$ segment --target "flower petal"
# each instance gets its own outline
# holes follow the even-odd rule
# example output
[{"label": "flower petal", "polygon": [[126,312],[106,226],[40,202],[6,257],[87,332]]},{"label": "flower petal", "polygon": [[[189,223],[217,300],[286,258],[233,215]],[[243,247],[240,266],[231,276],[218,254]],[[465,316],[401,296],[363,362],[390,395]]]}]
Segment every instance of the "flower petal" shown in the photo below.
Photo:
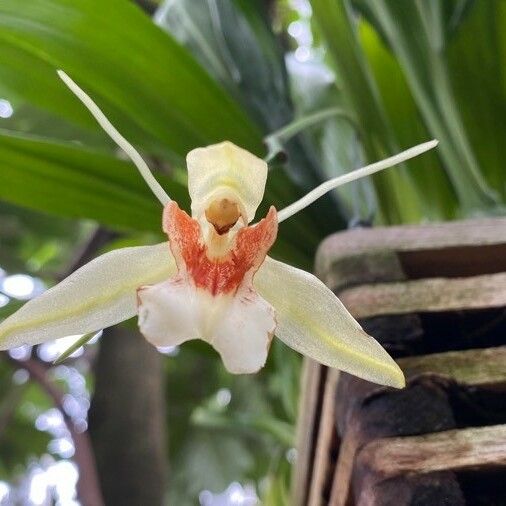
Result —
[{"label": "flower petal", "polygon": [[265,363],[276,324],[273,309],[269,304],[250,288],[243,288],[233,295],[213,295],[181,277],[177,277],[171,280],[141,288],[138,293],[140,330],[147,340],[156,346],[175,346],[192,339],[201,339],[209,343],[219,352],[228,371],[237,374],[257,372]]},{"label": "flower petal", "polygon": [[246,374],[258,372],[265,364],[276,326],[275,309],[252,289],[247,289],[235,296],[232,303],[227,310],[226,317],[220,320],[215,330],[215,336],[211,344],[219,352],[228,371],[237,374]]},{"label": "flower petal", "polygon": [[156,346],[174,346],[179,345],[189,340],[201,338],[200,323],[202,316],[202,310],[196,296],[195,289],[181,278],[176,278],[152,285],[140,287],[137,294],[138,306],[138,323],[141,332],[150,343]]},{"label": "flower petal", "polygon": [[136,294],[137,288],[144,284],[157,282],[174,274],[176,270],[175,264],[167,243],[151,246],[124,248],[109,252],[95,259],[79,269],[64,280],[38,297],[28,302],[20,309],[0,324],[0,349],[6,349],[24,344],[34,344],[65,336],[92,332],[128,319],[137,313]]},{"label": "flower petal", "polygon": [[206,209],[214,199],[227,198],[239,204],[244,217],[248,223],[253,219],[257,208],[262,200],[264,194],[268,168],[265,161],[228,141],[190,151],[187,156],[188,180],[188,187],[192,203],[192,216],[197,219],[203,216]]},{"label": "flower petal", "polygon": [[258,271],[254,280],[254,284],[260,294],[275,308],[278,324],[275,335],[295,350],[324,364],[347,372],[373,382],[399,388],[405,385],[403,373],[395,362],[374,338],[368,335],[350,314],[332,291],[313,275],[268,257]]}]

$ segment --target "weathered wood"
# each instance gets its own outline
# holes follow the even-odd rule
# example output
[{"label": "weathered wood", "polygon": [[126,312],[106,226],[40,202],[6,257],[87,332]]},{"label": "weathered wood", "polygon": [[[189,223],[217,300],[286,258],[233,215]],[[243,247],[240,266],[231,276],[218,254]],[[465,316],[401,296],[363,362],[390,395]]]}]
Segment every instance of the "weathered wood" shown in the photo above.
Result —
[{"label": "weathered wood", "polygon": [[321,271],[317,269],[317,274],[325,283],[330,288],[337,293],[347,288],[363,284],[375,283],[385,281],[402,281],[406,279],[403,269],[397,254],[393,251],[377,251],[373,252],[364,252],[360,255],[342,258],[338,258],[335,264],[325,271]]},{"label": "weathered wood", "polygon": [[329,506],[345,506],[351,503],[351,481],[356,453],[360,442],[359,435],[360,431],[358,427],[352,427],[347,433],[345,437],[341,439],[341,443],[338,458],[337,465],[335,466],[330,497]]},{"label": "weathered wood", "polygon": [[449,352],[420,356],[402,358],[397,360],[399,365],[405,374],[408,380],[420,374],[433,373],[449,377],[460,383],[475,386],[492,386],[497,387],[506,385],[506,346],[501,347]]},{"label": "weathered wood", "polygon": [[318,363],[305,357],[303,364],[301,379],[301,389],[296,437],[297,461],[292,482],[291,498],[293,506],[305,506],[309,492],[309,486],[314,460],[315,446],[322,402],[322,386],[327,370]]},{"label": "weathered wood", "polygon": [[[342,373],[338,383],[336,409],[337,425],[342,441],[333,483],[330,506],[345,506],[349,500],[351,491],[350,487],[353,477],[353,490],[355,497],[362,487],[355,484],[356,474],[354,470],[356,454],[363,446],[377,438],[404,435],[410,435],[451,429],[457,427],[444,385],[438,378],[418,378],[410,383],[402,390],[393,390],[378,386]],[[452,483],[447,485],[453,487],[455,478],[451,477]]]},{"label": "weathered wood", "polygon": [[[466,451],[470,454],[479,450],[477,445],[466,450],[462,439],[459,452],[464,463],[453,468],[437,463],[447,447],[433,449],[431,440],[447,444],[448,435],[460,433],[456,428],[471,425],[504,424],[503,394],[506,376],[506,348],[497,336],[505,331],[502,323],[489,326],[487,322],[500,318],[499,308],[506,306],[506,217],[437,224],[351,230],[330,236],[320,246],[316,260],[316,274],[334,291],[367,331],[381,342],[394,357],[432,353],[426,356],[402,358],[398,360],[408,379],[408,388],[402,391],[393,391],[341,373],[336,390],[336,419],[339,437],[339,452],[331,485],[330,506],[433,506],[440,505],[465,506],[467,499],[476,499],[462,488],[462,474],[473,468],[465,459]],[[326,500],[329,488],[328,468],[333,465],[334,455],[329,453],[329,435],[324,412],[319,422],[321,440],[316,442],[309,506],[320,506],[319,498]],[[423,460],[428,464],[423,472],[409,470],[411,449],[405,443],[417,443],[428,436]],[[499,346],[494,349],[451,351],[460,346]],[[379,442],[377,467],[369,463],[371,450]],[[389,452],[391,441],[400,443],[400,458]],[[506,454],[502,440],[497,448],[492,447],[493,439],[485,454],[498,450]],[[392,469],[399,467],[398,472],[383,473],[382,468],[389,463]]]},{"label": "weathered wood", "polygon": [[367,444],[357,456],[357,465],[384,479],[411,473],[425,473],[449,470],[459,471],[479,468],[480,469],[506,467],[506,425],[499,425],[485,427],[460,429],[417,436],[378,439]]},{"label": "weathered wood", "polygon": [[[316,273],[327,285],[336,291],[362,283],[370,283],[394,280],[402,281],[406,278],[396,253],[391,251],[384,251],[380,253],[376,252],[370,255],[366,252],[360,256],[347,258],[339,269],[322,271],[316,262]],[[328,457],[330,441],[328,437],[326,419],[323,415],[321,428],[325,431],[324,441],[318,441],[314,460],[311,464],[314,468],[313,475],[311,479],[311,490],[310,494],[311,506],[318,504],[324,489],[329,488],[331,496],[329,504],[333,504],[335,492],[335,480],[331,474],[329,483],[327,484]],[[413,315],[397,317],[395,322],[390,318],[384,318],[375,329],[375,337],[388,347],[391,337],[397,335],[395,330],[404,318],[406,327],[419,329],[417,335],[421,336],[421,325],[418,317]],[[348,437],[348,445],[353,453],[356,440]],[[338,454],[343,455],[350,453],[341,447]],[[330,381],[326,383],[328,388],[333,377],[329,372]],[[346,483],[344,489],[348,497],[348,483]],[[363,382],[367,389],[372,384]],[[328,369],[322,365],[318,366],[323,370]],[[332,398],[335,394],[335,387],[332,392]],[[319,463],[324,457],[326,462]]]},{"label": "weathered wood", "polygon": [[392,504],[399,506],[410,506],[414,504],[422,506],[430,506],[448,504],[453,506],[467,504],[453,473],[471,470],[480,470],[506,468],[506,425],[461,429],[416,436],[376,439],[363,447],[356,456],[354,476],[355,502],[356,506],[386,506]]},{"label": "weathered wood", "polygon": [[418,350],[423,348],[424,342],[424,333],[420,317],[421,316],[413,314],[411,315],[391,315],[374,317],[361,320],[360,322],[363,328],[368,334],[372,336],[386,348],[393,357],[400,356],[412,355]]},{"label": "weathered wood", "polygon": [[332,443],[335,436],[334,408],[335,398],[335,392],[339,375],[339,371],[335,369],[328,369],[328,373],[326,379],[317,440],[315,453],[313,470],[310,482],[308,506],[324,506],[324,502],[322,496],[329,475],[331,462],[331,454]]},{"label": "weathered wood", "polygon": [[395,315],[425,312],[489,308],[506,306],[506,272],[488,275],[452,279],[442,278],[433,278],[393,283],[380,283],[372,285],[364,285],[346,290],[340,294],[340,298],[349,311],[357,318],[364,318],[381,315]]},{"label": "weathered wood", "polygon": [[459,484],[453,472],[443,471],[441,472],[418,475],[404,475],[378,482],[371,480],[366,480],[354,506],[469,506]]},{"label": "weathered wood", "polygon": [[[353,286],[357,283],[352,274],[358,271],[353,267],[360,265],[362,256],[375,256],[380,260],[377,268],[381,268],[382,257],[388,253],[396,255],[404,273],[411,279],[439,276],[449,277],[468,276],[506,271],[506,217],[497,219],[471,220],[435,224],[391,227],[382,227],[371,229],[356,229],[334,234],[325,239],[320,246],[316,258],[316,271],[324,275],[323,279],[331,289],[339,290],[343,280],[348,279]],[[397,280],[391,277],[390,281]]]},{"label": "weathered wood", "polygon": [[408,225],[385,227],[380,227],[369,229],[355,229],[336,233],[326,238],[320,245],[317,256],[317,267],[319,272],[328,272],[337,258],[353,257],[366,252],[373,253],[379,251],[413,252],[418,251],[473,247],[477,246],[484,247],[506,244],[506,218],[490,218],[427,224],[428,225]]},{"label": "weathered wood", "polygon": [[405,271],[410,279],[416,279],[437,276],[450,277],[462,277],[496,273],[506,270],[506,243],[496,244],[468,246],[457,246],[443,249],[407,251],[398,252],[399,257]]}]

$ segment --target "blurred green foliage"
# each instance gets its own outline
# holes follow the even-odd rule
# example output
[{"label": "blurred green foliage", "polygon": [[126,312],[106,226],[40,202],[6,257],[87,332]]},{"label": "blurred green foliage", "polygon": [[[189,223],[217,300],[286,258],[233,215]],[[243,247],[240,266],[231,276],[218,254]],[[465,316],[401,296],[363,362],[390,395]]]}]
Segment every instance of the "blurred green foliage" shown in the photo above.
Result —
[{"label": "blurred green foliage", "polygon": [[[11,272],[31,272],[51,283],[64,273],[76,253],[100,225],[122,234],[110,247],[160,241],[160,209],[131,164],[123,160],[86,111],[57,78],[55,68],[66,70],[94,99],[126,137],[143,151],[164,187],[186,209],[189,203],[185,188],[184,155],[192,148],[228,139],[263,157],[267,152],[262,139],[285,126],[320,110],[339,110],[284,143],[286,163],[278,158],[272,165],[262,214],[270,203],[282,208],[323,180],[434,137],[440,139],[440,148],[398,168],[342,189],[283,224],[273,255],[309,269],[318,241],[352,220],[398,223],[503,213],[506,196],[502,141],[506,133],[506,85],[503,71],[506,55],[506,3],[465,0],[402,1],[394,0],[312,0],[312,12],[293,9],[291,1],[251,2],[244,0],[161,1],[153,20],[131,0],[2,0],[0,7],[0,97],[12,103],[14,114],[0,123],[0,266]],[[171,504],[194,504],[201,489],[222,490],[233,480],[256,483],[266,505],[287,504],[291,463],[287,459],[296,423],[300,357],[276,342],[266,368],[255,377],[228,376],[213,352],[198,343],[188,343],[166,361],[169,458],[173,472],[169,489]],[[33,428],[33,415],[27,417],[26,405],[34,406],[37,414],[49,406],[47,399],[38,387],[12,384],[12,366],[0,361],[0,479],[11,479],[31,458],[44,452],[49,438]],[[286,31],[292,22],[312,26],[312,42],[305,47],[314,57],[308,63],[292,55],[298,44]],[[15,309],[17,301],[0,309],[0,319]]]}]

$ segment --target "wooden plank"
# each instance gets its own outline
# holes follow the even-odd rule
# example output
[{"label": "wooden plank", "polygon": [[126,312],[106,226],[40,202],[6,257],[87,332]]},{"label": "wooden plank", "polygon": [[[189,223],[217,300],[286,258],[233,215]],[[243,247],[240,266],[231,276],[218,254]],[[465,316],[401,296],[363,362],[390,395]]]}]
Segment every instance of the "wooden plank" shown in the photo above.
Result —
[{"label": "wooden plank", "polygon": [[[378,386],[342,372],[338,385],[336,409],[336,419],[342,442],[335,471],[329,506],[346,506],[352,501],[352,496],[360,493],[363,485],[355,486],[357,475],[355,462],[357,453],[369,442],[380,438],[393,437],[454,429],[456,424],[446,391],[437,377],[420,377],[409,383],[405,389],[397,390]],[[350,488],[353,482],[353,494]]]},{"label": "wooden plank", "polygon": [[309,482],[313,464],[315,440],[318,436],[316,432],[319,424],[319,415],[322,401],[321,386],[326,370],[323,366],[311,359],[304,358],[301,377],[301,391],[298,410],[296,438],[297,457],[291,491],[292,505],[297,506],[305,506],[309,488]]},{"label": "wooden plank", "polygon": [[382,251],[384,252],[365,253],[361,255],[343,259],[333,268],[326,271],[317,271],[317,274],[327,286],[337,293],[346,288],[358,285],[382,282],[387,282],[402,281],[407,279],[403,270],[397,254],[391,251]]},{"label": "wooden plank", "polygon": [[[316,274],[331,288],[335,290],[359,284],[392,281],[402,281],[406,279],[405,275],[396,253],[392,251],[384,251],[380,254],[376,251],[369,255],[365,253],[359,257],[349,256],[339,269],[332,269],[332,260],[328,264],[316,262]],[[339,456],[340,463],[336,468],[336,473],[330,477],[330,504],[345,504],[349,495],[349,478],[352,472],[354,452],[356,448],[357,438],[351,434],[347,434],[344,440],[340,441]],[[314,463],[313,480],[316,482],[311,484],[311,506],[317,503],[318,498],[322,493],[323,477],[328,467],[328,455],[324,455],[327,445],[325,441],[319,445]],[[421,324],[418,317],[410,316],[396,317],[395,322],[389,318],[385,319],[380,327],[376,329],[374,335],[382,342],[382,336],[390,337],[395,334],[395,329],[404,321],[406,327],[411,328],[418,324],[421,333]],[[324,438],[328,440],[328,427],[326,423]],[[352,393],[348,392],[344,397],[351,400]],[[364,382],[368,391],[371,384]],[[335,391],[332,395],[335,403]],[[329,388],[328,393],[330,398],[331,389]],[[325,419],[331,420],[326,414]],[[342,379],[340,374],[339,384]],[[340,470],[338,475],[337,468]]]},{"label": "wooden plank", "polygon": [[[437,224],[349,230],[332,235],[321,244],[316,257],[316,274],[338,294],[356,317],[366,318],[362,324],[390,327],[389,322],[396,328],[406,318],[419,319],[418,312],[506,306],[506,217]],[[429,376],[415,377],[409,393],[383,391],[378,387],[360,389],[359,385],[367,383],[341,374],[339,381],[336,415],[342,439],[333,484],[330,505],[363,504],[356,501],[362,490],[368,488],[354,464],[361,451],[380,438],[405,439],[400,437],[442,430],[451,432],[456,425],[445,390],[448,380]],[[460,491],[458,481],[454,473],[445,470],[413,476],[414,483],[404,488],[417,492],[425,488],[433,494],[435,486],[444,497],[453,491],[456,505]],[[402,333],[409,342],[392,342],[387,336],[392,332],[378,333],[375,328],[366,329],[396,352],[407,354],[412,340],[416,344],[422,337],[412,333],[413,321],[406,321]],[[485,379],[476,368],[464,364],[455,372],[449,369],[444,371],[444,357],[440,360],[436,357],[437,374],[451,373],[459,381],[469,384],[486,385]],[[485,367],[495,383],[500,382],[499,357],[496,363],[492,357],[483,357],[492,362]],[[411,378],[428,368],[426,363],[413,363]],[[378,493],[376,477],[370,473],[370,490]],[[321,471],[314,470],[313,479],[319,482],[314,486],[321,489]],[[313,466],[318,467],[323,456],[318,450]],[[415,393],[417,397],[409,408],[404,405]],[[433,393],[424,382],[435,381]],[[405,475],[389,481],[405,482]],[[417,400],[421,395],[426,402],[422,405]],[[433,281],[431,293],[427,295],[427,288]],[[363,312],[364,300],[368,305]],[[406,399],[397,398],[405,393]],[[441,381],[441,389],[436,388]]]},{"label": "wooden plank", "polygon": [[[325,275],[324,280],[331,289],[340,290],[342,286],[335,285],[332,280],[350,277],[350,265],[360,263],[360,257],[365,255],[381,257],[386,252],[396,253],[404,271],[408,278],[415,279],[437,276],[453,277],[495,273],[506,270],[506,218],[491,218],[422,225],[413,225],[350,230],[331,235],[321,243],[316,256],[316,271]],[[351,285],[358,284],[351,279]]]},{"label": "wooden plank", "polygon": [[447,470],[460,471],[476,469],[506,468],[506,424],[486,427],[459,429],[419,436],[385,438],[372,441],[364,447],[357,456],[357,465],[384,479],[410,473],[428,473]]},{"label": "wooden plank", "polygon": [[321,263],[320,267],[323,272],[329,270],[331,261],[340,258],[359,255],[366,251],[369,252],[386,250],[399,251],[419,251],[457,247],[495,245],[506,244],[506,218],[487,218],[427,224],[407,225],[371,228],[359,228],[333,234],[326,238],[320,245],[317,261]]},{"label": "wooden plank", "polygon": [[372,285],[363,285],[345,290],[340,294],[340,298],[349,311],[357,318],[368,318],[373,316],[406,314],[424,312],[435,312],[466,309],[480,309],[506,306],[506,273],[490,274],[465,278],[433,278],[410,281],[390,283],[380,283]]},{"label": "wooden plank", "polygon": [[334,413],[336,388],[339,375],[339,370],[329,368],[326,379],[321,414],[312,475],[310,483],[308,506],[323,506],[322,493],[324,490],[331,463],[330,456],[333,438],[337,436],[335,425],[335,418]]},{"label": "wooden plank", "polygon": [[332,481],[332,485],[329,506],[345,506],[351,502],[351,478],[353,473],[354,461],[357,448],[360,443],[360,430],[358,426],[352,426],[341,441],[337,464],[336,464]]},{"label": "wooden plank", "polygon": [[[468,502],[454,473],[450,471],[443,471],[434,473],[403,475],[386,480],[374,481],[373,475],[361,482],[361,488],[356,491],[353,506],[470,506],[476,503]],[[483,506],[487,503],[478,503]]]},{"label": "wooden plank", "polygon": [[450,377],[460,383],[472,386],[506,385],[506,346],[492,348],[455,351],[421,356],[417,356],[398,359],[397,362],[405,374],[408,380],[420,374],[427,373],[433,373]]}]

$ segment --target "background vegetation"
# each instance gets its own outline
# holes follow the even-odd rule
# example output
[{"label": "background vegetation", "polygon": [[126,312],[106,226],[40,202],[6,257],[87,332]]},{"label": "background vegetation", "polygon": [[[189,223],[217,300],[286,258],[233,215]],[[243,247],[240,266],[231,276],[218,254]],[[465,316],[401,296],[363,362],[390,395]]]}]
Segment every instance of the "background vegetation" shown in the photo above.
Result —
[{"label": "background vegetation", "polygon": [[[342,189],[282,225],[273,256],[309,269],[317,245],[326,234],[347,226],[441,220],[504,213],[506,182],[503,164],[506,133],[506,3],[498,1],[444,0],[400,2],[396,0],[287,0],[251,2],[247,0],[142,0],[1,0],[0,5],[0,267],[0,319],[8,315],[44,283],[47,287],[105,249],[161,241],[160,208],[131,165],[123,159],[86,111],[57,78],[55,68],[62,68],[89,93],[125,136],[143,151],[169,194],[188,209],[183,156],[191,149],[227,139],[272,160],[265,205],[284,206],[321,181],[433,137],[441,140],[438,150],[377,176]],[[213,351],[198,342],[156,353],[139,338],[132,323],[111,330],[59,367],[50,363],[66,345],[54,343],[4,354],[0,367],[0,491],[4,503],[39,504],[74,504],[75,461],[82,470],[90,461],[82,458],[91,437],[103,494],[110,504],[159,504],[164,496],[171,504],[192,505],[203,490],[220,492],[235,481],[252,485],[265,504],[286,504],[292,462],[301,357],[275,342],[267,367],[259,375],[238,377],[227,374]],[[93,475],[81,473],[80,500],[93,494]],[[11,278],[20,272],[32,278]],[[62,475],[71,486],[62,489]]]}]

